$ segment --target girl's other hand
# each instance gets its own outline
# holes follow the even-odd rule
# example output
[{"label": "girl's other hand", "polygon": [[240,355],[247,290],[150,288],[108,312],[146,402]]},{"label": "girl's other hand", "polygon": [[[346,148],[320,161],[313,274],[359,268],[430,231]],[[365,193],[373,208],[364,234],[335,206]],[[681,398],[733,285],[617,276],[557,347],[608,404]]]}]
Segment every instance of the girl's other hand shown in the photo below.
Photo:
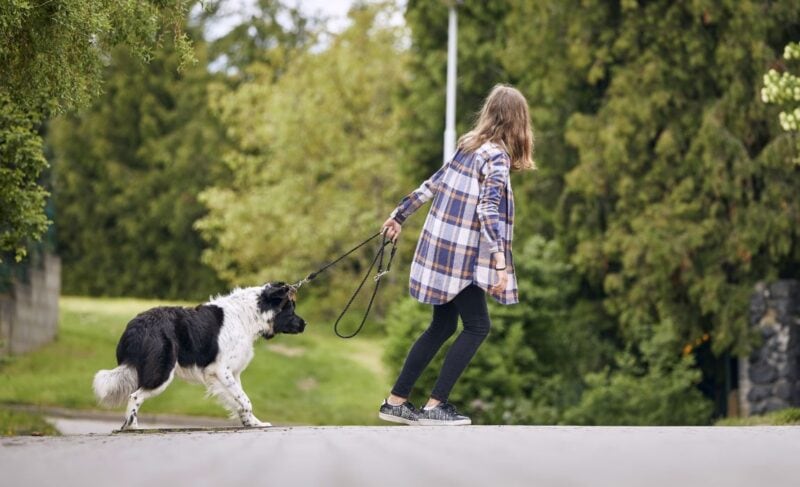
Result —
[{"label": "girl's other hand", "polygon": [[394,219],[390,217],[383,223],[382,230],[389,239],[393,242],[395,242],[401,231],[401,224]]},{"label": "girl's other hand", "polygon": [[494,270],[497,276],[497,282],[491,286],[490,291],[494,294],[502,294],[506,289],[508,281],[508,273],[506,269],[501,270]]}]

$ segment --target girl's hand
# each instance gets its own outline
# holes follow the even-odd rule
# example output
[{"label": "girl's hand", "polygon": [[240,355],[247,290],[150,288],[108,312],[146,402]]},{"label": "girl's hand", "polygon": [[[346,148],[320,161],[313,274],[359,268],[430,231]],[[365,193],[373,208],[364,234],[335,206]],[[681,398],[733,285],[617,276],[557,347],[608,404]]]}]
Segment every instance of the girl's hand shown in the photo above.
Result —
[{"label": "girl's hand", "polygon": [[505,268],[504,270],[492,270],[497,276],[497,280],[495,284],[491,286],[490,291],[494,294],[500,294],[504,292],[506,288],[508,281],[508,272]]},{"label": "girl's hand", "polygon": [[[508,281],[508,273],[506,269],[506,261],[504,252],[496,252],[492,254],[492,271],[496,274],[497,278],[496,282],[490,288],[490,292],[496,294],[500,294],[505,291]],[[497,270],[498,267],[505,269],[502,270]]]},{"label": "girl's hand", "polygon": [[386,237],[390,239],[394,243],[402,230],[401,224],[391,217],[386,220],[382,226],[382,231],[385,232]]}]

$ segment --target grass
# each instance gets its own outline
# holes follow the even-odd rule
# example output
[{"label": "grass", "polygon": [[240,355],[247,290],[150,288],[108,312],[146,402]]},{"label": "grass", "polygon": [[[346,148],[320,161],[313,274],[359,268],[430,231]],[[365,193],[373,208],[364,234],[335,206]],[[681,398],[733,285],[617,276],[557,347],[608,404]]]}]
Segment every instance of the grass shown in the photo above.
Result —
[{"label": "grass", "polygon": [[[383,348],[382,338],[360,336],[350,341],[336,338],[327,324],[311,322],[303,335],[280,335],[268,342],[260,339],[255,344],[255,357],[242,376],[244,388],[253,402],[255,413],[260,419],[278,424],[377,424],[376,409],[389,386],[380,358]],[[56,341],[34,352],[4,360],[0,365],[0,402],[85,409],[97,408],[91,389],[92,378],[96,371],[116,367],[115,346],[126,324],[135,314],[150,307],[170,303],[131,299],[62,297],[60,301],[60,328]],[[225,417],[227,412],[213,399],[206,399],[204,387],[176,379],[163,395],[145,402],[141,413],[166,413]]]},{"label": "grass", "polygon": [[19,412],[0,407],[0,436],[19,436],[26,435],[45,436],[53,436],[61,434],[53,426],[45,421],[40,415],[27,412]]},{"label": "grass", "polygon": [[800,408],[788,408],[781,410],[772,412],[764,415],[739,418],[724,418],[715,423],[716,426],[753,426],[770,425],[774,426],[787,425],[800,425]]}]

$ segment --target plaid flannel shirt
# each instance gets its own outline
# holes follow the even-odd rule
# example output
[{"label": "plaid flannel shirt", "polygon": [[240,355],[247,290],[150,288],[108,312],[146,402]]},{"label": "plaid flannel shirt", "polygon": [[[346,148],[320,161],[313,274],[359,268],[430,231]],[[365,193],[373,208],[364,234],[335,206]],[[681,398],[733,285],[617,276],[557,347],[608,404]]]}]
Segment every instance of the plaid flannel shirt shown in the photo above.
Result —
[{"label": "plaid flannel shirt", "polygon": [[[518,292],[511,251],[513,232],[514,206],[509,174],[510,158],[507,152],[495,143],[487,142],[472,154],[458,150],[451,160],[436,172],[417,189],[405,197],[390,215],[401,224],[424,203],[433,198],[433,202],[422,230],[410,271],[410,294],[422,303],[441,304],[451,301],[462,289],[473,283],[484,289],[501,304],[518,303]],[[491,264],[491,253],[499,251],[505,252],[509,280],[505,291],[497,294],[488,291],[497,278]]]}]

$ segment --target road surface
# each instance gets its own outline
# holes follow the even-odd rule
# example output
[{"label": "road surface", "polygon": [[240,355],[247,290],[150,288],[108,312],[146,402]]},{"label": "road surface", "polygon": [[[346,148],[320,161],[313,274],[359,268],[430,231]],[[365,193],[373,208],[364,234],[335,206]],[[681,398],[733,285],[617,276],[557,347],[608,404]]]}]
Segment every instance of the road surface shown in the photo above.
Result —
[{"label": "road surface", "polygon": [[522,427],[500,426],[444,427],[276,427],[263,430],[67,436],[52,438],[24,437],[0,438],[0,486],[115,486],[179,487],[272,485],[277,486],[460,486],[587,486],[640,487],[737,486],[794,487],[800,485],[800,427]]}]

